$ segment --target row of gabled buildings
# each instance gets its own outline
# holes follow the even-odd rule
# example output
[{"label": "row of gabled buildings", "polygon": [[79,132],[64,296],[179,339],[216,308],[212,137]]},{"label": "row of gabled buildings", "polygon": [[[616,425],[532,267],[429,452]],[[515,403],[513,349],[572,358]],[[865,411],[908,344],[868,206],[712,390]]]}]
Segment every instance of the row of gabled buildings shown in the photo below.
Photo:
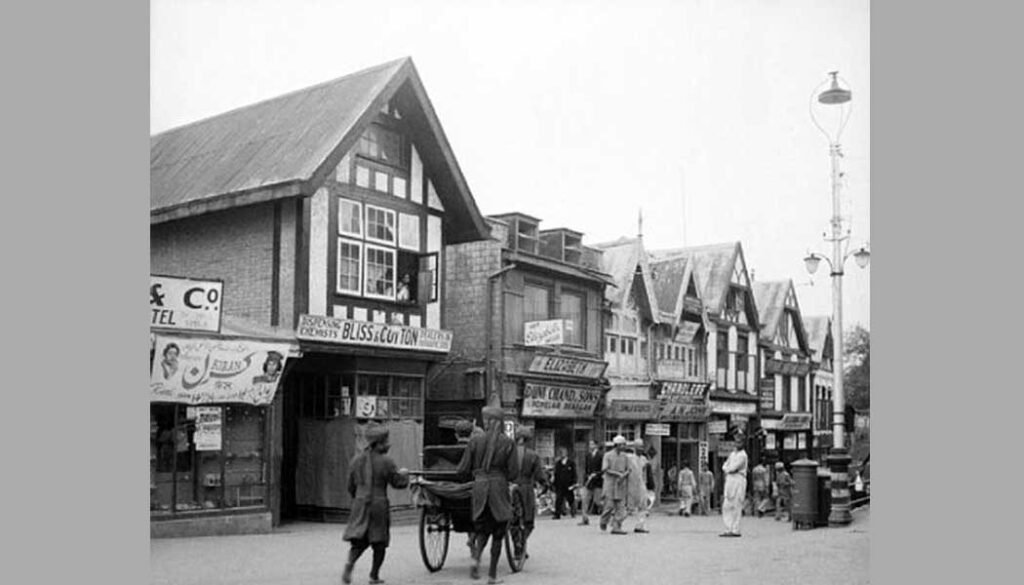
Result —
[{"label": "row of gabled buildings", "polygon": [[[402,59],[155,135],[151,139],[151,534],[158,535],[263,531],[287,518],[344,519],[352,501],[344,486],[350,458],[362,447],[364,426],[372,419],[389,425],[393,456],[400,466],[419,469],[424,445],[452,443],[456,421],[476,418],[487,402],[504,406],[512,433],[517,425],[533,427],[536,451],[549,460],[561,446],[581,458],[590,440],[605,442],[618,433],[656,446],[662,471],[687,463],[718,470],[736,429],[746,430],[755,461],[819,457],[829,445],[831,345],[828,320],[802,318],[792,282],[752,283],[740,243],[659,251],[644,249],[642,236],[590,247],[574,228],[541,229],[541,219],[521,212],[484,216],[479,210],[411,60]],[[397,492],[393,504],[410,505],[409,493]]]}]

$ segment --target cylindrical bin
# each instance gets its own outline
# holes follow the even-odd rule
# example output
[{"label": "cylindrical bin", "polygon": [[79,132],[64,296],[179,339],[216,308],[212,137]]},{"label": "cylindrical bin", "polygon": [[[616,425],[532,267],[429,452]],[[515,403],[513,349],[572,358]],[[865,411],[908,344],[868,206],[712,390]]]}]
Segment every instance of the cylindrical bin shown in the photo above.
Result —
[{"label": "cylindrical bin", "polygon": [[828,468],[819,468],[817,473],[818,487],[818,513],[815,525],[818,527],[827,527],[829,523],[828,519],[830,514],[831,506],[831,474]]},{"label": "cylindrical bin", "polygon": [[814,528],[818,513],[818,484],[817,473],[818,463],[808,459],[802,459],[791,463],[793,484],[792,493],[791,513],[794,529],[807,529]]}]

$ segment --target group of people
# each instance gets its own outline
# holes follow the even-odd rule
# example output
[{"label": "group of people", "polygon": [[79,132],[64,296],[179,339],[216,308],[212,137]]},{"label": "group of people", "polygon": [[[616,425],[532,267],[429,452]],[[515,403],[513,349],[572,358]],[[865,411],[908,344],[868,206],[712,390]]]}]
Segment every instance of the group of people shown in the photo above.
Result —
[{"label": "group of people", "polygon": [[708,469],[704,469],[695,476],[688,463],[684,461],[681,468],[675,475],[677,491],[679,498],[679,505],[678,516],[691,516],[695,500],[699,507],[700,514],[706,516],[711,509],[711,497],[714,491],[715,483],[714,474]]}]

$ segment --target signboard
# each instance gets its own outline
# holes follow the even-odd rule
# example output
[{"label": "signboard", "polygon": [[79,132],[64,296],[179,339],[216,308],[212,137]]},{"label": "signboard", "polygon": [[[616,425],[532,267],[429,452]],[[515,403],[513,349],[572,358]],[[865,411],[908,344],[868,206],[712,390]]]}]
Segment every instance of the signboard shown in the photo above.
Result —
[{"label": "signboard", "polygon": [[661,392],[660,396],[665,397],[671,396],[692,397],[699,399],[703,399],[710,387],[710,383],[704,382],[661,381]]},{"label": "signboard", "polygon": [[243,403],[261,406],[271,403],[289,352],[295,348],[292,344],[230,339],[173,337],[157,335],[156,351],[151,370],[150,397],[152,402],[171,402],[188,404]]},{"label": "signboard", "polygon": [[340,344],[447,353],[451,350],[452,335],[450,331],[375,322],[368,322],[304,314],[300,316],[295,335],[302,340]]},{"label": "signboard", "polygon": [[700,441],[698,444],[698,455],[700,471],[705,471],[708,469],[709,459],[709,445],[707,441]]},{"label": "signboard", "polygon": [[678,402],[668,402],[663,407],[661,411],[660,419],[665,421],[686,422],[704,422],[711,414],[710,406],[703,404],[693,404]]},{"label": "signboard", "polygon": [[611,401],[609,408],[606,414],[606,418],[616,420],[639,420],[643,421],[656,419],[661,407],[659,402],[654,400],[623,400],[617,399]]},{"label": "signboard", "polygon": [[781,422],[779,419],[762,418],[761,423],[761,428],[768,430],[773,430],[778,429]]},{"label": "signboard", "polygon": [[220,332],[223,282],[218,280],[199,280],[151,275],[150,292],[151,327],[158,329],[190,331]]},{"label": "signboard", "polygon": [[524,390],[523,399],[522,416],[566,418],[593,417],[598,402],[602,397],[602,391],[598,389],[589,389],[526,383]]},{"label": "signboard", "polygon": [[645,435],[650,436],[669,436],[670,432],[669,425],[661,423],[647,423],[645,426]]},{"label": "signboard", "polygon": [[356,411],[355,416],[361,418],[372,418],[377,416],[377,410],[378,402],[376,396],[356,396]]},{"label": "signboard", "polygon": [[806,362],[798,362],[786,361],[773,358],[770,358],[765,361],[765,373],[771,375],[777,374],[784,375],[806,376],[810,371],[810,365]]},{"label": "signboard", "polygon": [[781,430],[793,431],[810,430],[812,415],[811,413],[787,413],[784,414],[778,427]]},{"label": "signboard", "polygon": [[607,362],[596,362],[566,357],[547,355],[538,355],[533,358],[528,369],[532,372],[567,375],[596,379],[601,377],[607,366]]},{"label": "signboard", "polygon": [[763,378],[760,382],[760,406],[762,410],[775,410],[775,381],[774,376],[770,378]]},{"label": "signboard", "polygon": [[528,346],[553,345],[560,345],[566,343],[567,338],[571,338],[571,334],[573,330],[573,322],[566,320],[546,320],[542,321],[529,321],[524,324],[524,344]]},{"label": "signboard", "polygon": [[537,429],[534,436],[535,442],[535,452],[542,458],[553,458],[555,455],[554,440],[554,429]]},{"label": "signboard", "polygon": [[711,404],[713,412],[724,414],[743,414],[752,415],[756,413],[756,404],[751,402],[726,402],[712,401]]},{"label": "signboard", "polygon": [[728,429],[728,421],[722,420],[715,420],[711,421],[708,421],[707,425],[708,433],[711,434],[723,434],[727,433]]},{"label": "signboard", "polygon": [[702,324],[689,321],[681,321],[675,337],[675,341],[681,343],[688,344],[692,343],[697,332],[700,328]]},{"label": "signboard", "polygon": [[196,451],[219,451],[222,447],[222,408],[218,406],[214,407],[205,406],[203,407],[196,407],[196,426],[193,438]]},{"label": "signboard", "polygon": [[744,425],[748,423],[749,419],[749,415],[744,415],[730,414],[730,422],[739,425]]}]

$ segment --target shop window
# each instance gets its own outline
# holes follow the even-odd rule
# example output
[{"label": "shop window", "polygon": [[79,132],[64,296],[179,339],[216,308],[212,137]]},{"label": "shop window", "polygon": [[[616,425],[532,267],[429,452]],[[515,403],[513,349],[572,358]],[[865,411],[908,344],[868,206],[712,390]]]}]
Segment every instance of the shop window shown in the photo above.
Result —
[{"label": "shop window", "polygon": [[422,418],[423,378],[413,377],[367,374],[357,374],[356,416],[360,418],[385,419]]},{"label": "shop window", "polygon": [[582,346],[585,339],[585,324],[583,304],[583,296],[579,294],[567,292],[563,292],[560,296],[560,305],[561,313],[560,318],[571,322],[571,330],[566,332],[566,344],[571,345]]},{"label": "shop window", "polygon": [[617,337],[610,335],[606,336],[607,340],[607,353],[616,353]]},{"label": "shop window", "polygon": [[370,297],[389,299],[395,299],[395,270],[396,254],[394,250],[366,244],[365,274],[365,296]]},{"label": "shop window", "polygon": [[605,436],[606,443],[611,443],[616,435],[621,435],[629,442],[634,441],[640,437],[639,428],[640,424],[628,423],[609,423],[606,427]]}]

